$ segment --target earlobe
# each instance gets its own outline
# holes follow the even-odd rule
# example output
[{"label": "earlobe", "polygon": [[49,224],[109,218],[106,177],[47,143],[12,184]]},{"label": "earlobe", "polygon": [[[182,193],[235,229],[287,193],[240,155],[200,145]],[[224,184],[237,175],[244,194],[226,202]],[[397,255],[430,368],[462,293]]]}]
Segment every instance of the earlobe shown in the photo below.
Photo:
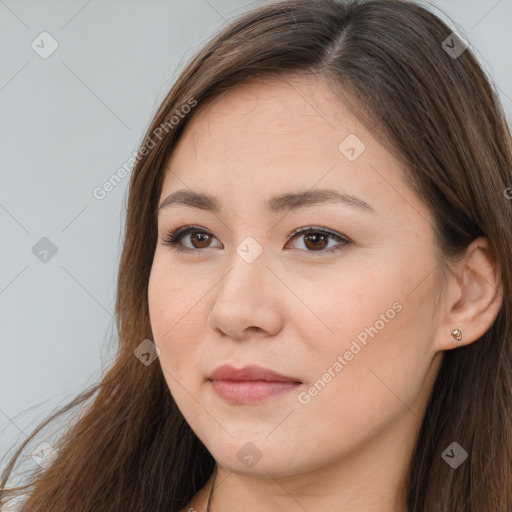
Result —
[{"label": "earlobe", "polygon": [[489,330],[497,316],[502,304],[502,291],[501,266],[494,256],[486,238],[480,237],[472,242],[467,248],[465,257],[452,268],[453,277],[449,285],[452,289],[448,296],[456,297],[453,301],[447,302],[445,317],[439,328],[444,329],[444,334],[440,332],[440,350],[452,349],[462,345],[467,345],[479,339]]}]

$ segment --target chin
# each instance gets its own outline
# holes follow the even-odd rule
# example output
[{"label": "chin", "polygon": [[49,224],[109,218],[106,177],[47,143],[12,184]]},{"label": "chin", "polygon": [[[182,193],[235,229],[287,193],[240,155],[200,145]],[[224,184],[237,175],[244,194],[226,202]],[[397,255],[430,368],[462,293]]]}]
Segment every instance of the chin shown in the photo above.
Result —
[{"label": "chin", "polygon": [[[260,438],[254,436],[252,441],[248,441],[248,436],[234,437],[222,443],[204,444],[220,466],[234,473],[254,477],[268,478],[269,474],[275,477],[288,476],[311,470],[316,462],[321,465],[320,461],[316,460],[308,460],[307,455],[303,453],[298,454],[298,447],[291,443],[287,445],[277,436],[273,443],[268,439],[264,440],[267,433]],[[301,460],[294,460],[299,454]],[[312,456],[313,459],[318,457]]]}]

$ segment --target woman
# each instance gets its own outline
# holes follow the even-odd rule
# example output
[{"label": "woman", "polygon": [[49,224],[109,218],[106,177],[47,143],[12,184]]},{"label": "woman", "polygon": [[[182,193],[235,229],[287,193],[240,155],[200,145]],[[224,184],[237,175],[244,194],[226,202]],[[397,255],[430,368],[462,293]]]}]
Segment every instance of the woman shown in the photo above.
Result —
[{"label": "woman", "polygon": [[[184,70],[157,113],[139,151],[130,186],[124,247],[119,272],[116,311],[120,343],[117,359],[102,381],[66,407],[62,413],[98,394],[58,444],[56,457],[23,490],[28,497],[22,511],[209,511],[326,510],[436,512],[441,511],[504,512],[512,510],[512,353],[511,320],[512,141],[498,97],[467,45],[431,12],[416,4],[399,0],[335,1],[292,0],[269,3],[242,15],[200,51]],[[3,475],[2,503],[15,493],[4,488],[24,443]]]}]

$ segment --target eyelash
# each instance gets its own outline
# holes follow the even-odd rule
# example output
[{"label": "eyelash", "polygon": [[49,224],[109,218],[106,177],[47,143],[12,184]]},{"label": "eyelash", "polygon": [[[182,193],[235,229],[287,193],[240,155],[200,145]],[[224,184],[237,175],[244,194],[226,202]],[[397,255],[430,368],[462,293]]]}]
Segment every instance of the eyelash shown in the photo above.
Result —
[{"label": "eyelash", "polygon": [[[198,226],[192,226],[184,226],[172,232],[167,233],[165,237],[160,237],[162,244],[168,246],[172,249],[181,252],[185,252],[192,253],[212,249],[209,247],[201,249],[195,248],[193,249],[180,247],[178,242],[182,237],[191,233],[199,233],[208,235],[215,238],[211,232]],[[290,234],[288,239],[291,240],[297,236],[309,233],[321,234],[334,239],[341,243],[334,248],[315,251],[311,251],[298,249],[310,256],[315,257],[316,254],[324,254],[335,253],[342,249],[347,245],[351,243],[348,239],[338,234],[313,226],[306,226],[308,227],[299,228],[295,230]]]}]

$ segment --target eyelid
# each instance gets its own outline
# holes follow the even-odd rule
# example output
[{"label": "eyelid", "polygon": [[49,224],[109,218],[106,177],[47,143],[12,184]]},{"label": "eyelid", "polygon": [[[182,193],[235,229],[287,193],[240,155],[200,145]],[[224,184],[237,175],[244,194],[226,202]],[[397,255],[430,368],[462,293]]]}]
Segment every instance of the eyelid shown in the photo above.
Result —
[{"label": "eyelid", "polygon": [[298,234],[305,232],[316,231],[331,235],[332,237],[337,238],[343,239],[349,241],[347,237],[323,227],[312,225],[297,228],[291,232],[288,238],[290,239],[294,237]]}]

